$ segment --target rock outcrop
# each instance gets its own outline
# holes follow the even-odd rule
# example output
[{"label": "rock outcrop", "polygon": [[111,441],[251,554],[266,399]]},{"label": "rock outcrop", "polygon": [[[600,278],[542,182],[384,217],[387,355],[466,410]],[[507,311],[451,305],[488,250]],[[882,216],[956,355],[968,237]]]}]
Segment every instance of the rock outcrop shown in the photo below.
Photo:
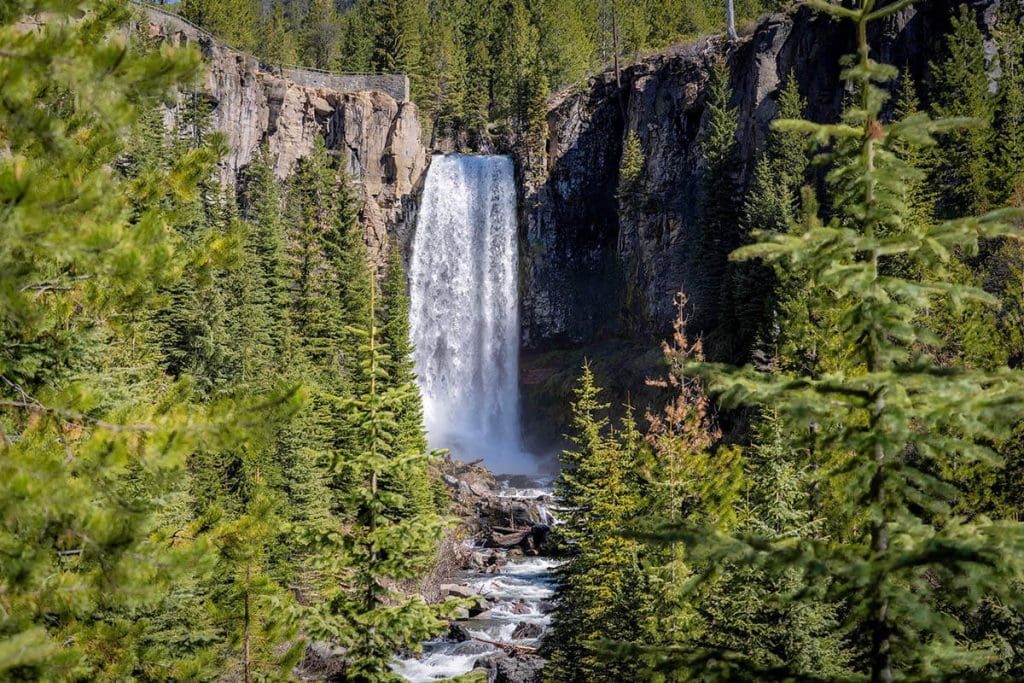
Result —
[{"label": "rock outcrop", "polygon": [[[210,102],[213,128],[225,134],[231,151],[221,164],[222,181],[234,184],[261,144],[267,144],[274,159],[277,176],[285,179],[293,170],[297,161],[309,153],[317,135],[324,135],[329,148],[340,155],[348,171],[361,188],[367,241],[372,253],[379,256],[390,232],[404,242],[414,220],[415,192],[420,188],[429,159],[422,143],[417,107],[412,103],[394,98],[395,88],[348,91],[299,84],[260,64],[255,58],[224,45],[209,34],[175,16],[156,10],[147,10],[144,28],[150,36],[178,45],[191,44],[200,48],[206,66],[199,90]],[[373,81],[352,81],[352,87],[373,86]]]},{"label": "rock outcrop", "polygon": [[[524,350],[541,351],[557,347],[584,346],[613,337],[658,338],[666,336],[673,316],[672,295],[682,287],[690,297],[690,328],[705,333],[717,326],[726,254],[743,239],[739,227],[728,234],[698,240],[702,168],[700,146],[706,134],[706,89],[713,61],[725,54],[735,92],[731,104],[738,111],[739,187],[746,188],[775,112],[775,99],[790,73],[809,102],[808,117],[818,121],[836,120],[844,94],[839,59],[853,50],[853,28],[801,8],[792,14],[767,17],[751,35],[730,46],[715,39],[675,49],[622,70],[620,88],[611,72],[592,78],[586,85],[554,102],[549,113],[547,176],[524,184],[522,202],[522,317]],[[942,42],[960,0],[935,0],[902,10],[875,28],[875,57],[909,70],[919,83],[930,80],[929,61],[941,56]],[[626,131],[637,131],[644,152],[643,207],[620,217],[615,197],[619,164]],[[996,0],[974,1],[980,22],[991,25]],[[712,347],[711,356],[736,352]]]}]

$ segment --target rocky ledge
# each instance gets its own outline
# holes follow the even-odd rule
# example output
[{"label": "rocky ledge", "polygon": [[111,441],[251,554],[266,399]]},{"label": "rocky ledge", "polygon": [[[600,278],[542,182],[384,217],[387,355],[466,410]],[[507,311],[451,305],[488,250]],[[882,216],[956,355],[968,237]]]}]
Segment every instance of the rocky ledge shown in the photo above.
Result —
[{"label": "rocky ledge", "polygon": [[[150,8],[144,12],[140,28],[144,35],[176,45],[195,45],[204,57],[205,70],[197,91],[209,101],[212,127],[226,136],[230,150],[220,167],[222,182],[234,185],[261,145],[266,144],[273,158],[277,177],[284,179],[293,172],[296,162],[309,153],[318,135],[323,135],[329,149],[341,156],[344,166],[360,188],[367,244],[377,259],[381,261],[389,233],[405,244],[414,224],[415,194],[420,190],[429,159],[422,143],[418,110],[413,102],[397,100],[386,91],[371,89],[353,91],[301,85],[283,75],[281,71],[261,64],[255,57],[233,49],[175,15]],[[173,116],[173,110],[166,112],[169,126]]]}]

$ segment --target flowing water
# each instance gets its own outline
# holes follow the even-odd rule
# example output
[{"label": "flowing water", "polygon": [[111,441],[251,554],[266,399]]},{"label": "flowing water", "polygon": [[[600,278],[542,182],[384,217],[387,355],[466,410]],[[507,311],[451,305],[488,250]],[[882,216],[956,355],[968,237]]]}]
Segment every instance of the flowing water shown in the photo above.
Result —
[{"label": "flowing water", "polygon": [[[482,458],[492,472],[523,474],[536,471],[537,463],[521,446],[518,386],[519,323],[518,318],[518,251],[514,172],[509,157],[448,155],[433,157],[425,185],[410,262],[410,324],[416,370],[424,404],[424,418],[432,448],[449,448],[457,458],[467,461]],[[468,550],[479,557],[478,570],[465,571],[449,580],[483,597],[484,603],[462,617],[449,635],[425,643],[422,656],[394,660],[393,670],[414,683],[441,680],[469,672],[480,659],[501,651],[493,642],[536,648],[547,625],[557,562],[547,557],[525,557],[507,549],[472,546]],[[534,490],[505,487],[499,496],[535,502],[540,508],[544,525],[554,521],[542,502],[551,499],[547,481]]]},{"label": "flowing water", "polygon": [[498,156],[435,155],[428,171],[413,244],[409,274],[411,295],[410,320],[416,370],[424,402],[424,418],[432,448],[449,448],[456,456],[466,461],[482,458],[493,472],[528,472],[536,468],[532,457],[524,453],[521,445],[518,394],[519,321],[518,316],[518,251],[514,172],[511,158]]},{"label": "flowing water", "polygon": [[[473,546],[472,552],[498,555],[504,563],[496,572],[466,571],[452,579],[454,583],[470,588],[484,599],[488,607],[485,611],[456,622],[465,629],[463,637],[444,636],[424,643],[423,653],[418,657],[395,660],[392,665],[395,672],[413,683],[425,683],[442,680],[471,672],[481,659],[500,652],[493,642],[532,648],[538,647],[550,621],[551,602],[555,591],[555,570],[561,562],[547,557],[509,557],[507,551]],[[506,489],[502,495],[525,500],[536,500],[536,495],[550,500],[550,490],[545,488],[525,491]],[[550,517],[550,511],[543,506],[543,514]]]}]

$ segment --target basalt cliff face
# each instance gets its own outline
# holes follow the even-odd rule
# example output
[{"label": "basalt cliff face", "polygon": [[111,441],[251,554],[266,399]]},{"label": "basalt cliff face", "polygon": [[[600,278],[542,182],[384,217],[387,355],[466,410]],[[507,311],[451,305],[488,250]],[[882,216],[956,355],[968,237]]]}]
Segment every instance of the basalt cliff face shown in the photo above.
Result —
[{"label": "basalt cliff face", "polygon": [[[688,297],[688,332],[702,335],[709,358],[743,363],[750,358],[751,339],[735,330],[739,305],[726,296],[731,272],[726,255],[745,240],[740,224],[722,234],[702,234],[701,193],[705,173],[700,148],[707,134],[707,92],[713,63],[725,57],[738,121],[736,185],[741,196],[749,185],[776,110],[776,100],[787,78],[794,77],[808,103],[806,115],[817,122],[836,121],[847,93],[840,77],[840,57],[855,51],[852,27],[804,9],[764,19],[752,33],[729,46],[717,38],[675,48],[623,69],[618,80],[609,71],[553,101],[549,109],[546,170],[538,176],[520,172],[522,369],[520,378],[524,431],[533,449],[554,452],[570,423],[566,408],[581,363],[586,357],[613,404],[629,401],[640,411],[659,400],[644,379],[659,374],[660,340],[670,337],[674,294],[682,289]],[[960,0],[930,0],[896,13],[873,32],[874,57],[909,71],[924,91],[931,78],[930,62],[943,56],[944,40]],[[616,197],[620,162],[626,134],[636,130],[645,157],[638,206],[621,211]],[[984,30],[992,32],[998,0],[978,0],[970,4]]]},{"label": "basalt cliff face", "polygon": [[324,135],[328,148],[340,155],[348,171],[360,188],[367,242],[373,254],[380,259],[389,234],[404,239],[414,223],[415,194],[420,189],[428,159],[421,137],[417,107],[402,96],[402,82],[378,81],[381,77],[350,77],[340,80],[314,72],[265,68],[253,57],[218,42],[210,35],[175,16],[151,9],[143,16],[143,29],[151,36],[178,45],[196,45],[204,57],[205,68],[199,94],[210,99],[212,127],[226,135],[230,150],[220,167],[223,182],[234,184],[262,144],[268,144],[278,177],[285,178],[294,170],[296,162],[308,154],[318,134]]},{"label": "basalt cliff face", "polygon": [[[808,117],[817,121],[836,121],[845,92],[839,76],[841,56],[853,52],[854,38],[851,26],[802,9],[790,14],[766,18],[751,35],[731,46],[712,40],[676,49],[624,69],[618,85],[612,72],[604,74],[552,104],[549,117],[547,176],[524,182],[522,202],[523,282],[523,341],[526,351],[583,346],[611,338],[653,339],[667,335],[674,312],[672,295],[682,287],[690,298],[690,328],[704,334],[720,322],[722,281],[727,253],[742,241],[742,228],[698,241],[702,176],[701,144],[706,134],[706,93],[712,63],[724,54],[731,76],[732,102],[738,113],[739,188],[746,189],[775,111],[775,99],[790,73],[808,101]],[[941,55],[943,38],[959,3],[951,0],[931,0],[895,14],[872,37],[876,58],[909,70],[919,84],[929,82],[929,62]],[[619,164],[626,132],[636,130],[645,156],[641,208],[620,213],[615,199]],[[982,24],[991,27],[996,3],[991,0],[973,3]],[[711,355],[735,355],[736,349],[709,348]]]}]

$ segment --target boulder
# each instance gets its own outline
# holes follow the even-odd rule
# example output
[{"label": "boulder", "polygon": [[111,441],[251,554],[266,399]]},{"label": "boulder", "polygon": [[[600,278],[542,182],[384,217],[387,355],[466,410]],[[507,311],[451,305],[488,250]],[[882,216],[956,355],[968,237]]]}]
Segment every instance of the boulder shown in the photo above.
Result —
[{"label": "boulder", "polygon": [[532,613],[532,609],[526,600],[521,599],[511,604],[509,611],[511,614],[520,615]]},{"label": "boulder", "polygon": [[439,591],[443,596],[458,598],[470,598],[476,596],[477,594],[475,590],[467,586],[456,584],[441,584],[439,587]]},{"label": "boulder", "polygon": [[488,670],[488,680],[492,683],[540,683],[544,662],[541,657],[534,655],[522,655],[514,656],[503,652],[479,659],[476,663],[474,668]]},{"label": "boulder", "polygon": [[469,618],[477,618],[484,614],[494,607],[494,603],[484,598],[480,598],[476,604],[468,609]]},{"label": "boulder", "polygon": [[451,623],[449,629],[447,639],[454,642],[463,642],[471,640],[473,639],[466,627],[458,623]]},{"label": "boulder", "polygon": [[516,628],[512,635],[512,640],[536,639],[540,637],[543,632],[543,628],[540,624],[533,622],[521,622]]},{"label": "boulder", "polygon": [[530,536],[530,530],[512,530],[497,528],[492,528],[490,536],[487,545],[491,547],[512,548],[521,544]]}]

